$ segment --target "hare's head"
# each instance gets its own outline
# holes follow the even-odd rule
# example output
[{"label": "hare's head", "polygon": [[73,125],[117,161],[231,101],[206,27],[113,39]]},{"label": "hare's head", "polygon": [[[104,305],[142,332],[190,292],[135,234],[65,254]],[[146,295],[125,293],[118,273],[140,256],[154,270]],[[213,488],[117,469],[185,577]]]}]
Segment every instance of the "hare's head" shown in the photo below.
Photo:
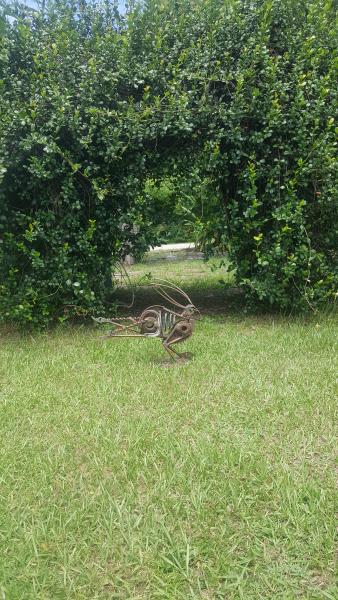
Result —
[{"label": "hare's head", "polygon": [[192,304],[188,304],[188,305],[184,307],[184,309],[182,313],[182,316],[189,319],[200,319],[201,317],[200,311]]}]

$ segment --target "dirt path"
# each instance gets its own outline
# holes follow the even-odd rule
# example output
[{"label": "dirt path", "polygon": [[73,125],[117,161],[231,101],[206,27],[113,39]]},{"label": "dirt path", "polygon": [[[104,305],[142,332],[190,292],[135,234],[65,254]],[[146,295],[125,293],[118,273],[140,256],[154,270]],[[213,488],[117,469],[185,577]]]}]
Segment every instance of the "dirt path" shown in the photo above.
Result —
[{"label": "dirt path", "polygon": [[161,245],[149,250],[145,258],[145,262],[156,262],[166,260],[175,262],[185,260],[200,260],[204,258],[203,253],[196,249],[194,243],[177,243],[175,244],[165,244]]},{"label": "dirt path", "polygon": [[192,250],[196,249],[194,243],[176,243],[174,244],[163,244],[159,246],[155,246],[154,248],[149,250],[149,252],[167,252],[165,251],[172,252],[186,250]]}]

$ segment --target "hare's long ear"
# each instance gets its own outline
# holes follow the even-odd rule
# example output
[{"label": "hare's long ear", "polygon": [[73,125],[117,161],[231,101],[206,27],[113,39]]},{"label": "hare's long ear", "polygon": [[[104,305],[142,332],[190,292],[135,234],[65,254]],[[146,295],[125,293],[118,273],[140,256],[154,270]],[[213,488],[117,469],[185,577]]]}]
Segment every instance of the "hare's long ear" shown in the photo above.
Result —
[{"label": "hare's long ear", "polygon": [[169,294],[164,288],[163,284],[161,285],[155,283],[151,283],[150,286],[154,288],[161,297],[168,301],[175,306],[182,309],[186,307],[180,303],[172,297]]},{"label": "hare's long ear", "polygon": [[[190,303],[190,299],[185,293],[175,286],[168,283],[162,283],[163,280],[161,280],[161,283],[154,283],[153,285],[160,295],[165,296],[166,299],[173,304],[181,308],[185,308],[186,304]],[[173,294],[178,294],[183,296],[183,299],[187,301],[183,304],[181,298],[179,301]]]},{"label": "hare's long ear", "polygon": [[192,302],[188,295],[180,288],[175,284],[171,282],[164,279],[156,278],[155,278],[154,282],[158,281],[160,286],[164,287],[173,291],[175,291],[185,298],[188,302],[190,304],[192,304]]}]

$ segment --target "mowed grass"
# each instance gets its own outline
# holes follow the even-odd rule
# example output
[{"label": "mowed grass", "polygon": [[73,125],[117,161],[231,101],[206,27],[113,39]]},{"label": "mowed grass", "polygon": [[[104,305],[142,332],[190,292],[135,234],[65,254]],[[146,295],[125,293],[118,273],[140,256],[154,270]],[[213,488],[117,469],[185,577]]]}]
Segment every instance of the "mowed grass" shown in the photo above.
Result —
[{"label": "mowed grass", "polygon": [[[205,273],[198,283],[182,271],[182,262],[176,273],[176,281],[184,280],[194,299],[202,301],[204,317],[183,349],[195,353],[192,362],[163,368],[163,351],[158,340],[98,340],[98,329],[81,327],[65,328],[31,337],[3,333],[0,342],[0,433],[0,598],[5,600],[90,599],[276,599],[336,599],[335,579],[334,514],[336,496],[335,445],[335,413],[336,321],[331,315],[308,319],[242,315],[236,299],[216,278],[217,273]],[[135,268],[138,274],[154,268],[148,264]],[[155,274],[170,273],[163,265],[156,265]],[[220,301],[229,299],[221,313]]]}]

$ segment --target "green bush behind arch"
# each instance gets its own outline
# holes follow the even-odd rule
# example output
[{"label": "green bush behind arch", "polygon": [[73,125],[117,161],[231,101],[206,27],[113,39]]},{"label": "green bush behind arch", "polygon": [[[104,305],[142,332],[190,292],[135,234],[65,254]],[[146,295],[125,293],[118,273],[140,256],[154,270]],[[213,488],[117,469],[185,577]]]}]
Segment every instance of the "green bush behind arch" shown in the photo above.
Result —
[{"label": "green bush behind arch", "polygon": [[329,1],[231,0],[143,2],[124,16],[119,16],[112,2],[100,3],[64,0],[46,3],[45,13],[14,7],[10,21],[3,16],[11,6],[5,2],[0,22],[0,313],[3,320],[42,325],[59,318],[102,310],[109,296],[111,263],[133,248],[140,253],[156,240],[156,229],[151,226],[156,208],[142,192],[146,180],[170,173],[175,168],[189,176],[191,168],[210,182],[213,201],[204,213],[203,238],[207,252],[225,246],[248,298],[283,308],[314,308],[333,297],[336,290],[337,206],[337,67],[335,5]]}]

